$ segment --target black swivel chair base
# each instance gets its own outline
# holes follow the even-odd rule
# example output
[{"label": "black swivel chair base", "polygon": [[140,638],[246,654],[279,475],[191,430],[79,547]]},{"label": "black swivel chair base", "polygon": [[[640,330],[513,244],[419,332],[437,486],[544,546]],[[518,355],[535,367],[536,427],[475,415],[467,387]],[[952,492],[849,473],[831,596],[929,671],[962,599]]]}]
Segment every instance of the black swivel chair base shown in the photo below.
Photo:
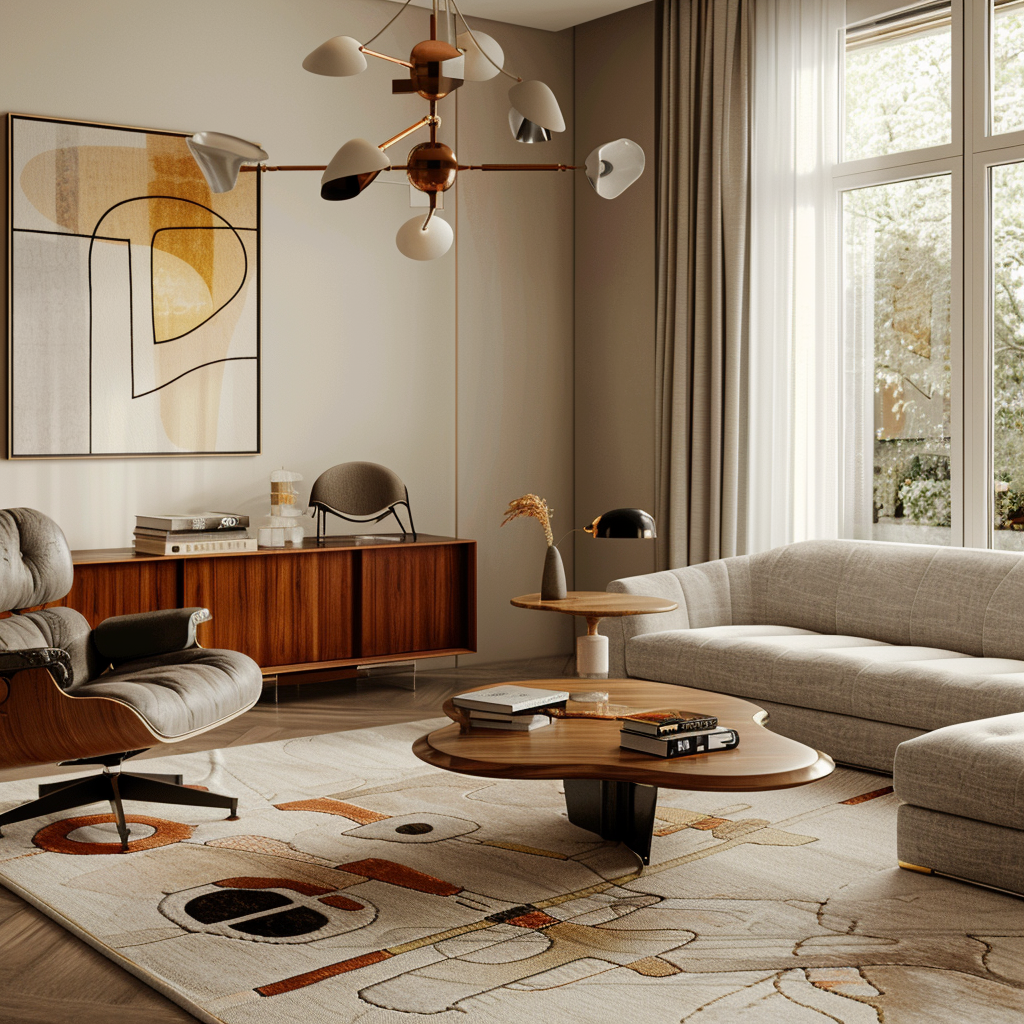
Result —
[{"label": "black swivel chair base", "polygon": [[236,820],[238,798],[185,787],[181,775],[144,774],[109,770],[127,758],[143,751],[134,751],[124,754],[62,762],[62,765],[104,764],[105,770],[102,774],[60,782],[39,785],[39,799],[0,814],[0,830],[7,825],[98,802],[110,802],[123,852],[127,854],[130,836],[123,809],[123,800],[225,808],[230,810],[229,820]]}]

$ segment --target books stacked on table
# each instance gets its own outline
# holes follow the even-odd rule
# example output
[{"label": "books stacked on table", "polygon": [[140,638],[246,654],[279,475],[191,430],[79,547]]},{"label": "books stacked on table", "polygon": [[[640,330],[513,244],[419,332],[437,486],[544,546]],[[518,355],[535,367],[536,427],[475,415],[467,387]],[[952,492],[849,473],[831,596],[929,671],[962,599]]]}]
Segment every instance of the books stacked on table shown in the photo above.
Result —
[{"label": "books stacked on table", "polygon": [[620,747],[660,757],[671,758],[736,748],[740,740],[736,730],[718,727],[718,717],[675,709],[635,713],[621,717]]},{"label": "books stacked on table", "polygon": [[453,704],[468,711],[471,725],[475,727],[519,731],[530,731],[550,724],[550,718],[541,712],[546,708],[564,705],[569,696],[568,692],[516,686],[507,684],[454,697]]},{"label": "books stacked on table", "polygon": [[257,550],[257,540],[248,535],[248,516],[236,514],[205,512],[201,513],[154,515],[139,515],[134,533],[136,554],[155,555],[208,554]]}]

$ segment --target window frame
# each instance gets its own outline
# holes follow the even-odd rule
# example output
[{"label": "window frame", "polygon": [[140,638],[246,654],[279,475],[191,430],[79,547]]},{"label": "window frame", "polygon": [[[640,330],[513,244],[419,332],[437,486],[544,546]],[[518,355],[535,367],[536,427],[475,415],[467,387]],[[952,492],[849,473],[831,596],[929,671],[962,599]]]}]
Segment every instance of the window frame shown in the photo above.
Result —
[{"label": "window frame", "polygon": [[[839,161],[845,128],[844,83],[840,82],[839,147],[833,178],[835,211],[842,265],[842,196],[847,191],[941,173],[950,173],[953,200],[950,316],[951,434],[950,466],[952,509],[951,546],[994,547],[993,370],[994,366],[991,167],[1024,162],[1024,129],[992,135],[990,119],[992,72],[990,48],[992,0],[973,1],[966,17],[963,0],[952,0],[951,34],[952,144],[848,162]],[[924,5],[883,0],[847,0],[847,28]],[[840,324],[844,323],[844,265],[839,276]],[[840,75],[845,65],[845,31],[840,34]],[[847,454],[857,441],[846,437],[843,445]],[[852,536],[852,522],[843,522],[844,536]]]}]

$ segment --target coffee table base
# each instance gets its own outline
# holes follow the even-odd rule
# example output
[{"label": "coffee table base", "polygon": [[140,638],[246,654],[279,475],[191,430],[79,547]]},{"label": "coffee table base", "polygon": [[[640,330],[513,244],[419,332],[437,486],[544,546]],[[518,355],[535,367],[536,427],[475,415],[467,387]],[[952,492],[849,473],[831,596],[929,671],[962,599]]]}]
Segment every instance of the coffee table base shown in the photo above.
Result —
[{"label": "coffee table base", "polygon": [[564,784],[568,820],[579,827],[596,833],[604,839],[621,841],[640,857],[645,866],[649,862],[658,789],[654,786],[629,782],[585,779],[565,779]]}]

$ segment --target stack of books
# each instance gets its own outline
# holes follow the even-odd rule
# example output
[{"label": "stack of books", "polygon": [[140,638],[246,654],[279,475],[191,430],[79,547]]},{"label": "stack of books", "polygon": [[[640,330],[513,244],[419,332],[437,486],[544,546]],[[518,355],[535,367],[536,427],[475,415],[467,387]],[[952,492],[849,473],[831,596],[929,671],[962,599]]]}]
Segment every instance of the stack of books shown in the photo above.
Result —
[{"label": "stack of books", "polygon": [[550,717],[538,711],[553,706],[564,706],[569,696],[568,692],[504,685],[453,697],[453,704],[468,711],[472,727],[521,731],[530,731],[550,724]]},{"label": "stack of books", "polygon": [[154,515],[139,515],[134,533],[136,554],[154,555],[208,554],[257,550],[257,540],[249,536],[247,529],[249,521],[246,515],[206,512],[201,513]]},{"label": "stack of books", "polygon": [[621,716],[620,747],[646,753],[658,757],[671,758],[734,748],[739,744],[739,736],[736,730],[718,727],[717,717],[681,710],[673,709],[638,713]]}]

